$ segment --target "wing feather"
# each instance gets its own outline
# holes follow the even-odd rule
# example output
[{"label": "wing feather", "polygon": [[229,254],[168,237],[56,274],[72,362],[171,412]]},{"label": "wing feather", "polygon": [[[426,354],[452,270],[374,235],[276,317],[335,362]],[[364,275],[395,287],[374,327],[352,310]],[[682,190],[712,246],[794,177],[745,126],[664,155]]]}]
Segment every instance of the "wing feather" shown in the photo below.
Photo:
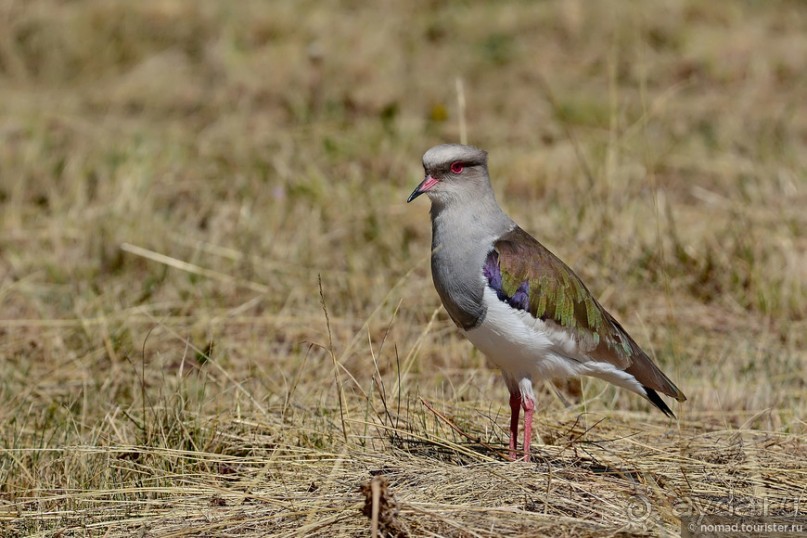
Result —
[{"label": "wing feather", "polygon": [[575,341],[581,353],[591,360],[604,362],[633,375],[648,393],[648,397],[655,403],[650,393],[658,391],[682,401],[686,399],[684,395],[653,362],[612,315],[604,309],[574,272],[546,248],[517,226],[497,241],[487,258],[483,271],[490,287],[496,292],[499,299],[544,321],[552,323],[568,333]]}]

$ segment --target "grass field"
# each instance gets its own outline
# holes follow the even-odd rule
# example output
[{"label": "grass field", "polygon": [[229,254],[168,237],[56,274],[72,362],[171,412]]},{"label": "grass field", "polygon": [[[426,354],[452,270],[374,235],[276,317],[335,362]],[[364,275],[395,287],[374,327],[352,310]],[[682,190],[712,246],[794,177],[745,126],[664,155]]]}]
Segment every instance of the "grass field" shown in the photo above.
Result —
[{"label": "grass field", "polygon": [[[393,535],[456,537],[678,535],[681,516],[692,514],[807,514],[807,4],[795,1],[416,2],[0,0],[0,537],[369,536],[372,522],[361,511],[369,490],[389,504],[381,530]],[[539,384],[534,463],[507,463],[507,391],[496,370],[460,336],[440,305],[429,274],[430,226],[426,201],[404,202],[421,177],[420,156],[432,144],[459,141],[463,118],[469,142],[487,149],[498,200],[518,222],[566,261],[689,397],[670,421],[640,398],[591,379],[555,390]]]}]

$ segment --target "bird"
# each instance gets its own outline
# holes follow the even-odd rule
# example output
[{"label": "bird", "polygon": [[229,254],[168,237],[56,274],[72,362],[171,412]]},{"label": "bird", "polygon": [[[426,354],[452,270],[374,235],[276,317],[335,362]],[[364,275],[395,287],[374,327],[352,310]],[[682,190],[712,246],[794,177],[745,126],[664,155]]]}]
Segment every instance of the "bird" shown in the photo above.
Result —
[{"label": "bird", "polygon": [[[425,193],[430,200],[432,228],[431,272],[434,286],[449,316],[469,341],[500,369],[509,392],[510,420],[509,456],[511,460],[530,461],[530,449],[535,400],[533,385],[536,381],[566,379],[583,375],[601,379],[643,396],[668,417],[676,417],[659,393],[684,401],[687,397],[659,368],[620,324],[598,301],[574,271],[509,217],[498,204],[489,178],[487,152],[469,145],[443,144],[427,149],[422,159],[425,176],[407,199],[407,204]],[[522,408],[524,412],[523,459],[517,451],[519,417]]]}]

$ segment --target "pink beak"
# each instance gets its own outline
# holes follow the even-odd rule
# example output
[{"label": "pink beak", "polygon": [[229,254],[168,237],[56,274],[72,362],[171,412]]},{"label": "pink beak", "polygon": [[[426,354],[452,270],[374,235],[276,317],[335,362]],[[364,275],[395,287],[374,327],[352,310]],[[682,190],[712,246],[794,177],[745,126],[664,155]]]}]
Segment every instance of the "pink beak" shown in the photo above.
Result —
[{"label": "pink beak", "polygon": [[415,189],[410,195],[407,200],[407,204],[412,201],[420,195],[428,191],[435,186],[439,181],[428,174],[424,179]]}]

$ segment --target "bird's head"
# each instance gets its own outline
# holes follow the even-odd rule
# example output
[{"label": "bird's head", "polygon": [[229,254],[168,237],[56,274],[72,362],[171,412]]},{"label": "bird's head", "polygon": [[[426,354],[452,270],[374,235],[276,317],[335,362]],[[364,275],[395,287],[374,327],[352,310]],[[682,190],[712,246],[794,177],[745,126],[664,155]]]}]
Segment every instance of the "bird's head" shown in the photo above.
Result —
[{"label": "bird's head", "polygon": [[423,164],[425,177],[408,198],[406,202],[410,202],[425,192],[433,202],[437,201],[446,202],[454,198],[460,198],[484,194],[490,187],[487,168],[487,152],[471,146],[455,144],[446,144],[433,147],[426,152],[423,157]]}]

